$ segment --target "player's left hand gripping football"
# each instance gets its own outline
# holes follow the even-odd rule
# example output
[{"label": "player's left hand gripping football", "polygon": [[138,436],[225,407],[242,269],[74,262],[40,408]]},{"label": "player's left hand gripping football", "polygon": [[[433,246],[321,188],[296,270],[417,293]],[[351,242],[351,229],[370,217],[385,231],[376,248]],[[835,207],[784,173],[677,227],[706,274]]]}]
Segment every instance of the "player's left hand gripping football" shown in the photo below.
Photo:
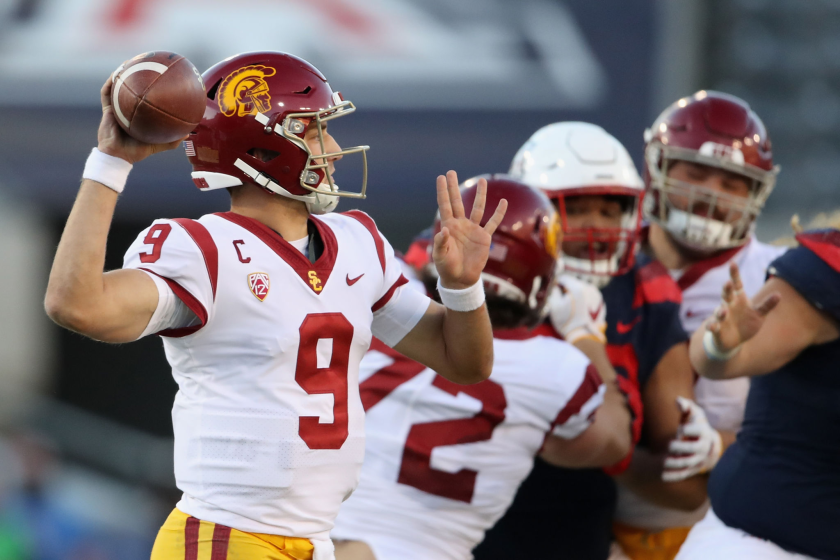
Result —
[{"label": "player's left hand gripping football", "polygon": [[113,73],[106,81],[101,90],[101,103],[103,114],[98,131],[98,149],[105,154],[120,158],[132,164],[136,163],[156,153],[173,149],[179,146],[183,139],[164,144],[149,144],[138,141],[127,134],[118,124],[111,103],[111,94],[113,86]]},{"label": "player's left hand gripping football", "polygon": [[443,287],[451,289],[465,289],[477,283],[488,258],[492,235],[501,222],[507,209],[507,200],[501,200],[494,213],[482,228],[481,223],[484,215],[487,187],[487,181],[480,178],[473,207],[468,218],[460,194],[457,175],[454,171],[449,171],[446,175],[437,177],[437,197],[441,221],[441,231],[434,237],[433,258]]},{"label": "player's left hand gripping football", "polygon": [[754,306],[744,292],[738,267],[733,261],[730,265],[730,279],[723,287],[721,304],[707,323],[706,328],[713,334],[716,346],[722,352],[731,351],[753,337],[759,330],[769,312],[778,304],[780,296],[776,293],[772,293]]}]

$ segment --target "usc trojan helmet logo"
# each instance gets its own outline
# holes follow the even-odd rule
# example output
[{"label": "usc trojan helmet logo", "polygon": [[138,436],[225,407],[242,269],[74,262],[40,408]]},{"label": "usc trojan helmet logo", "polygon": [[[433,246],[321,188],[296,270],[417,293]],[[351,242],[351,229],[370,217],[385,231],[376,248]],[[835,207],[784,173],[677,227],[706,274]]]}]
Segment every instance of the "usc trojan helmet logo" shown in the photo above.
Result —
[{"label": "usc trojan helmet logo", "polygon": [[547,222],[542,225],[543,232],[542,232],[545,249],[550,256],[556,258],[559,254],[563,236],[560,219],[557,212],[553,212],[550,218],[543,218]]},{"label": "usc trojan helmet logo", "polygon": [[274,68],[258,65],[242,67],[228,75],[219,86],[218,101],[220,111],[226,116],[244,116],[267,112],[271,108],[269,88],[264,78],[275,75],[276,71]]}]

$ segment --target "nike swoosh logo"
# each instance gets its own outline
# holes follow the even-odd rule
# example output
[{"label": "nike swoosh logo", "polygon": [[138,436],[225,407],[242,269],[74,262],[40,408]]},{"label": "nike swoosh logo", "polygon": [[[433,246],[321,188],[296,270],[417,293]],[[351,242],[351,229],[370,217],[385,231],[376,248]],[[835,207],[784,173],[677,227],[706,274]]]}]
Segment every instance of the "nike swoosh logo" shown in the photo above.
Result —
[{"label": "nike swoosh logo", "polygon": [[690,318],[696,316],[698,313],[693,310],[687,310],[685,313],[686,318]]},{"label": "nike swoosh logo", "polygon": [[643,317],[639,316],[635,318],[630,322],[626,324],[620,321],[618,321],[616,325],[616,329],[619,334],[626,334],[630,332],[636,324],[640,322]]},{"label": "nike swoosh logo", "polygon": [[597,320],[598,316],[600,313],[604,304],[601,302],[597,308],[593,311],[589,311],[590,317],[591,317],[593,321]]},{"label": "nike swoosh logo", "polygon": [[355,278],[351,279],[348,274],[346,277],[346,282],[348,286],[352,286],[353,285],[361,279],[364,274],[363,272],[362,274]]}]

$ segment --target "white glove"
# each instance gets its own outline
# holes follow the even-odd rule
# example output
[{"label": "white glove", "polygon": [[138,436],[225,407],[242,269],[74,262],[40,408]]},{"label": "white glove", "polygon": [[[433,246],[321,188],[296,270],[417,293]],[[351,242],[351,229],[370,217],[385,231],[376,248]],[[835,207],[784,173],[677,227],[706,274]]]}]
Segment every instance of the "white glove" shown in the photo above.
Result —
[{"label": "white glove", "polygon": [[563,336],[565,340],[572,344],[584,338],[592,338],[602,343],[606,343],[606,308],[600,290],[590,284],[568,275],[564,275],[558,279],[558,286],[552,290],[549,302],[549,317],[552,325],[557,332]]},{"label": "white glove", "polygon": [[677,397],[677,402],[683,413],[683,418],[676,438],[669,443],[669,449],[667,457],[664,462],[664,469],[662,475],[662,480],[668,482],[682,481],[695,475],[710,471],[716,465],[723,451],[721,436],[708,422],[705,413],[701,407],[693,401],[682,397]]}]

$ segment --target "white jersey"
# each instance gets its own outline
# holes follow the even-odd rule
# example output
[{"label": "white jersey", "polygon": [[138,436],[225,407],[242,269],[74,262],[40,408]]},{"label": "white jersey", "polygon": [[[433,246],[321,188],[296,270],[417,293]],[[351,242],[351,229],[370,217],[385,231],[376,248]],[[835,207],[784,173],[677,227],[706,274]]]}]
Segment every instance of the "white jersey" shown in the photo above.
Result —
[{"label": "white jersey", "polygon": [[[723,285],[729,280],[729,263],[733,261],[738,265],[746,295],[751,298],[764,285],[768,265],[785,251],[786,247],[777,247],[762,243],[753,237],[745,246],[735,251],[727,251],[691,266],[682,271],[672,271],[672,275],[682,290],[683,298],[680,311],[680,316],[684,329],[689,333],[695,332],[720,304]],[[700,377],[694,387],[696,401],[704,410],[711,425],[717,429],[737,432],[741,426],[750,385],[749,377],[726,380],[712,380]],[[704,517],[708,503],[692,512],[688,512],[656,506],[639,497],[619,485],[619,497],[616,518],[627,525],[654,530],[659,530],[670,527],[689,527]]]},{"label": "white jersey", "polygon": [[508,508],[521,482],[527,477],[548,433],[572,440],[587,429],[595,411],[602,403],[605,388],[595,370],[578,350],[557,338],[547,325],[529,333],[523,330],[496,333],[493,370],[489,380],[475,385],[458,385],[382,346],[374,346],[361,363],[362,397],[367,413],[367,446],[361,481],[354,495],[342,506],[332,534],[334,539],[366,541],[378,560],[472,559],[471,551]]},{"label": "white jersey", "polygon": [[201,321],[193,327],[162,331],[166,355],[179,388],[172,412],[175,441],[175,478],[184,495],[176,507],[194,517],[249,532],[274,534],[312,539],[317,560],[333,558],[329,532],[340,505],[356,487],[364,453],[364,412],[358,391],[358,368],[374,334],[395,343],[415,325],[430,304],[427,297],[399,287],[407,282],[389,244],[382,238],[371,219],[361,211],[312,217],[310,225],[318,230],[324,251],[314,263],[261,222],[233,213],[207,215],[198,220],[159,220],[141,234],[126,253],[124,267],[142,269],[162,278]]}]

